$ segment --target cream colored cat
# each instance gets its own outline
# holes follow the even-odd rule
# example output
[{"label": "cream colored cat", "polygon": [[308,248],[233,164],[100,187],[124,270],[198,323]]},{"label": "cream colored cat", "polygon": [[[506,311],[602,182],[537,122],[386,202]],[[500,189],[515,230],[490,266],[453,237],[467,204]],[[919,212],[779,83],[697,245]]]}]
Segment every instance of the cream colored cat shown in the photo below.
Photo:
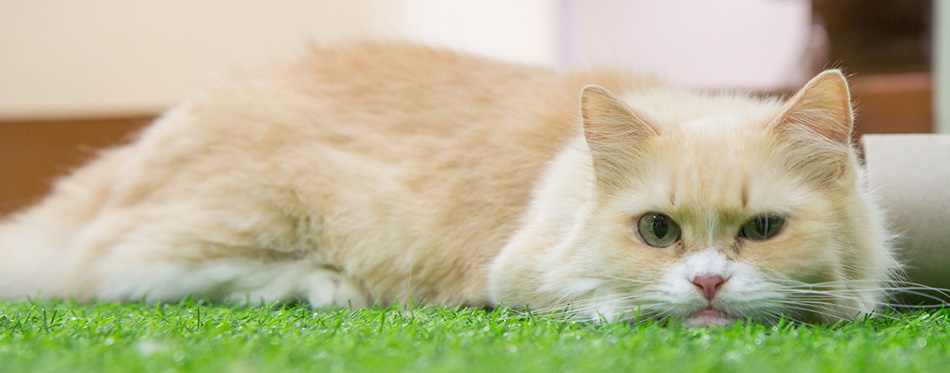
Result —
[{"label": "cream colored cat", "polygon": [[128,145],[104,152],[98,159],[59,182],[48,199],[0,224],[0,297],[39,296],[111,301],[174,301],[189,295],[235,302],[304,299],[314,306],[389,304],[411,298],[437,304],[528,306],[541,311],[568,309],[581,319],[672,318],[696,325],[722,324],[747,317],[770,321],[781,315],[804,321],[829,321],[870,313],[883,301],[885,287],[898,270],[880,214],[864,189],[861,168],[850,145],[852,120],[847,83],[839,71],[824,71],[787,102],[741,95],[695,93],[617,71],[562,73],[549,69],[511,64],[427,48],[360,44],[338,49],[316,49],[260,78],[222,86],[172,109]]}]

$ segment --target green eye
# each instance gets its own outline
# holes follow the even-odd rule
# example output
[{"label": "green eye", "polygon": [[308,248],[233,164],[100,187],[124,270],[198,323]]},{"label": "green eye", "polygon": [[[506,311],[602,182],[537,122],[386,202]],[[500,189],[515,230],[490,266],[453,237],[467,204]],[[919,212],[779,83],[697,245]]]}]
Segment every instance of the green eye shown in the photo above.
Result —
[{"label": "green eye", "polygon": [[740,232],[740,236],[741,236],[754,241],[761,241],[769,239],[776,235],[781,229],[784,223],[784,218],[777,214],[769,213],[757,216],[741,227]]},{"label": "green eye", "polygon": [[681,233],[680,228],[672,219],[665,215],[653,212],[649,212],[640,217],[638,221],[638,232],[642,239],[648,244],[655,247],[667,247],[680,240]]}]

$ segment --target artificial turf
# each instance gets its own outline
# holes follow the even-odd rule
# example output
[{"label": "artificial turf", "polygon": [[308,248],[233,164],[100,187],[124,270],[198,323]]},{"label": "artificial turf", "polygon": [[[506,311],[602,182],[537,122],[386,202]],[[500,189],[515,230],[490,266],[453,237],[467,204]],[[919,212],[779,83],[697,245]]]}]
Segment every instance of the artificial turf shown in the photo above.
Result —
[{"label": "artificial turf", "polygon": [[950,311],[944,309],[907,311],[832,326],[738,324],[722,329],[691,329],[673,324],[648,322],[602,324],[570,322],[558,317],[530,315],[503,309],[492,311],[462,308],[426,307],[422,308],[396,307],[351,310],[337,309],[312,309],[302,306],[231,307],[188,301],[177,304],[78,304],[62,301],[0,302],[0,371],[60,372],[201,371],[311,371],[322,372],[347,371],[534,371],[551,372],[574,371],[753,371],[836,372],[859,371],[945,371],[950,365]]}]

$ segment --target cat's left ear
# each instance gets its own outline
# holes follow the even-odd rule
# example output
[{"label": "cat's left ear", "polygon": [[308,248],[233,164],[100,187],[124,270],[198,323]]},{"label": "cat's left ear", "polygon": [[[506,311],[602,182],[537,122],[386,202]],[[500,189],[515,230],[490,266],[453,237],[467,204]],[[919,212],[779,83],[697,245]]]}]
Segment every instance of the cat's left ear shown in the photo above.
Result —
[{"label": "cat's left ear", "polygon": [[818,75],[810,81],[793,97],[784,106],[782,112],[769,126],[771,131],[799,138],[804,137],[832,144],[850,145],[853,123],[853,116],[848,85],[845,78],[839,70],[827,70]]},{"label": "cat's left ear", "polygon": [[852,151],[850,145],[853,123],[853,117],[848,86],[844,76],[837,70],[829,70],[820,74],[807,83],[800,91],[785,104],[780,115],[768,125],[769,130],[787,145],[785,159],[791,167],[797,170],[808,179],[823,183],[834,181],[840,182],[851,179],[852,171],[849,166],[849,156]]}]

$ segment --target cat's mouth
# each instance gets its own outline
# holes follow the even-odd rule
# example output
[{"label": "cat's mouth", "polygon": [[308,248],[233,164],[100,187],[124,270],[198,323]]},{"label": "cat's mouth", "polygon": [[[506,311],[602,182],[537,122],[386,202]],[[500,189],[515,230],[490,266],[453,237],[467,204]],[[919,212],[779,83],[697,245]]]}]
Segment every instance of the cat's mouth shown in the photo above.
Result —
[{"label": "cat's mouth", "polygon": [[724,312],[720,310],[710,307],[697,311],[685,320],[685,324],[690,327],[696,327],[725,326],[735,321]]}]

